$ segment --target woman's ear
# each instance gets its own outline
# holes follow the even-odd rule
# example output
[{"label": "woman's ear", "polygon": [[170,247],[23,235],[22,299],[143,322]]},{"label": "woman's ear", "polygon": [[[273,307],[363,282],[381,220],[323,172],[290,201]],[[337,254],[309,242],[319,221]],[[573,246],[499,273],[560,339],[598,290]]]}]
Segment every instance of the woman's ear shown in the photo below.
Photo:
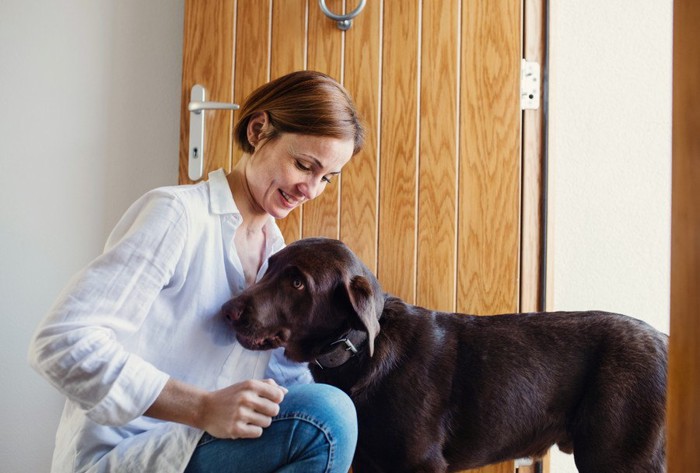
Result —
[{"label": "woman's ear", "polygon": [[266,132],[269,126],[269,117],[267,113],[263,111],[261,112],[257,112],[251,116],[247,126],[247,138],[250,144],[253,148],[257,148],[257,147],[266,135]]}]

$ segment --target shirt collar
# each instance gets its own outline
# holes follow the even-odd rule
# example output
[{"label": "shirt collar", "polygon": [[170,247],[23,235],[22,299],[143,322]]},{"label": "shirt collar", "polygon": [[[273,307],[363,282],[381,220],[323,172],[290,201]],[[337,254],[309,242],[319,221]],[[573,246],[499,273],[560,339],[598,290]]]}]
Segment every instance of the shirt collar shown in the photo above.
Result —
[{"label": "shirt collar", "polygon": [[234,200],[225,174],[223,169],[218,169],[209,173],[208,177],[210,198],[210,209],[213,214],[240,214]]}]

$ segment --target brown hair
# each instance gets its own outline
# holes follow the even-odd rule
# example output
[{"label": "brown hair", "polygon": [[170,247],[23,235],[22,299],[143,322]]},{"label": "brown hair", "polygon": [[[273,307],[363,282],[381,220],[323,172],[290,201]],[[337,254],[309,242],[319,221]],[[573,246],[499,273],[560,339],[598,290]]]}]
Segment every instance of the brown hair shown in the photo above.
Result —
[{"label": "brown hair", "polygon": [[360,151],[364,143],[364,129],[353,102],[346,90],[337,82],[327,75],[314,71],[296,71],[288,74],[260,86],[246,98],[240,110],[239,120],[234,128],[234,140],[244,152],[251,153],[255,150],[248,140],[247,133],[248,124],[252,116],[259,112],[268,113],[270,126],[264,138],[274,139],[281,133],[292,133],[316,136],[324,136],[342,139],[352,139],[354,143],[353,156]]}]

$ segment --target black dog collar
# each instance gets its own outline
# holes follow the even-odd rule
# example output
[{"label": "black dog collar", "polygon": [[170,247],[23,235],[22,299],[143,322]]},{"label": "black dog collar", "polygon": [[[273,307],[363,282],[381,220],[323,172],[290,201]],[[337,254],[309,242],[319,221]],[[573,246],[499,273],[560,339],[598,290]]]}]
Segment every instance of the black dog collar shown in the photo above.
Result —
[{"label": "black dog collar", "polygon": [[341,366],[358,353],[358,350],[367,339],[367,333],[359,330],[351,330],[337,340],[330,344],[331,350],[317,357],[314,361],[321,369],[333,368]]}]

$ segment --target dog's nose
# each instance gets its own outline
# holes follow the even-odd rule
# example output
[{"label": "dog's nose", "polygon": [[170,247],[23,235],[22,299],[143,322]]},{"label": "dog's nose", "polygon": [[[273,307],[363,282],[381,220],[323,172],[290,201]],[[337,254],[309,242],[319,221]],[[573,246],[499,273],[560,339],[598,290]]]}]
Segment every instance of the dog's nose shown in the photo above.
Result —
[{"label": "dog's nose", "polygon": [[231,322],[235,322],[239,321],[244,310],[245,304],[240,297],[232,299],[225,303],[222,307],[222,313],[226,319]]}]

